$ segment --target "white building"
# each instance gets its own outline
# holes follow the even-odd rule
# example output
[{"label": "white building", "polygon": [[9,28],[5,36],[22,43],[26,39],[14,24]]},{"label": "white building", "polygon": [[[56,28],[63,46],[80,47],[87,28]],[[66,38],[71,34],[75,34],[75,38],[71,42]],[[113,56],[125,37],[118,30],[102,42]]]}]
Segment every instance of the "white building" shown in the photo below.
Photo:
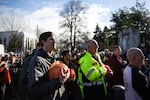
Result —
[{"label": "white building", "polygon": [[140,38],[140,33],[139,29],[131,28],[126,28],[124,29],[123,30],[123,31],[119,33],[118,37],[119,41],[119,45],[120,45],[124,53],[127,49],[128,49],[132,47],[138,47],[140,44],[141,43]]},{"label": "white building", "polygon": [[13,34],[17,34],[17,35],[21,41],[20,40],[21,44],[21,51],[26,52],[30,51],[30,50],[34,49],[37,42],[37,36],[36,35],[25,32],[21,32],[15,31],[11,32],[13,31],[2,31],[4,32],[0,32],[0,43],[3,44],[4,44],[5,48],[5,52],[7,52],[7,48],[8,48],[10,41],[11,43],[11,39],[13,35]]}]

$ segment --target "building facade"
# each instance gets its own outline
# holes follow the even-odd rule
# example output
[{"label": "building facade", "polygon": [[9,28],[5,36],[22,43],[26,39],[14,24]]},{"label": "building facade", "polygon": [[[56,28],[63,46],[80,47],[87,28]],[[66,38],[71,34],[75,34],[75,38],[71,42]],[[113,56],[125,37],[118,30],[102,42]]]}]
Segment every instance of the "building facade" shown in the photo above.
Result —
[{"label": "building facade", "polygon": [[122,32],[120,32],[118,36],[119,42],[118,40],[120,47],[121,45],[121,47],[124,53],[127,49],[128,49],[132,47],[139,47],[141,45],[140,34],[140,30],[135,28],[124,28]]},{"label": "building facade", "polygon": [[5,52],[7,52],[11,51],[10,48],[10,44],[13,42],[17,42],[13,44],[17,45],[18,49],[16,47],[14,50],[12,46],[11,49],[12,47],[12,51],[17,52],[28,52],[33,50],[34,49],[37,42],[37,38],[36,35],[25,32],[11,31],[2,31],[4,32],[0,32],[0,42],[2,45],[3,43],[5,48]]}]

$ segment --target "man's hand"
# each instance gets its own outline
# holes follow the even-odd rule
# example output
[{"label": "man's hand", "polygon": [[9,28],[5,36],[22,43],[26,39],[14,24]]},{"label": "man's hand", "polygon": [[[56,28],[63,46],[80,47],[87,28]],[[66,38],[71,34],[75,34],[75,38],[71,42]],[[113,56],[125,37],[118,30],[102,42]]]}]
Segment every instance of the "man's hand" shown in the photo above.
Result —
[{"label": "man's hand", "polygon": [[74,69],[73,68],[69,68],[70,72],[70,76],[69,79],[75,81],[76,79],[76,74]]},{"label": "man's hand", "polygon": [[111,69],[108,65],[104,65],[105,69],[106,67],[107,73],[106,71],[106,76],[112,76],[113,75],[113,71]]},{"label": "man's hand", "polygon": [[61,73],[59,77],[59,78],[61,82],[61,83],[65,83],[68,79],[70,75],[70,70],[69,69],[65,70],[61,68],[60,71],[61,69]]}]

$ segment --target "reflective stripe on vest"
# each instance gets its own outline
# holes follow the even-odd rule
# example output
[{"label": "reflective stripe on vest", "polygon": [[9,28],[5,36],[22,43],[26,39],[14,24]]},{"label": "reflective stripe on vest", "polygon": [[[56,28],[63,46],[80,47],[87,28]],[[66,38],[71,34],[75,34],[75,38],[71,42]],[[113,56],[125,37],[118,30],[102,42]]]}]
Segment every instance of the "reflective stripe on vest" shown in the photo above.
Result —
[{"label": "reflective stripe on vest", "polygon": [[95,70],[94,68],[90,70],[86,76],[87,78],[87,80],[90,76]]},{"label": "reflective stripe on vest", "polygon": [[84,86],[89,86],[102,85],[103,83],[103,81],[95,82],[86,82],[82,83],[78,81],[78,84]]},{"label": "reflective stripe on vest", "polygon": [[[91,74],[96,70],[94,68],[90,70],[86,76],[87,80],[89,78]],[[100,69],[99,71],[100,75],[100,79],[102,77],[102,73]]]}]

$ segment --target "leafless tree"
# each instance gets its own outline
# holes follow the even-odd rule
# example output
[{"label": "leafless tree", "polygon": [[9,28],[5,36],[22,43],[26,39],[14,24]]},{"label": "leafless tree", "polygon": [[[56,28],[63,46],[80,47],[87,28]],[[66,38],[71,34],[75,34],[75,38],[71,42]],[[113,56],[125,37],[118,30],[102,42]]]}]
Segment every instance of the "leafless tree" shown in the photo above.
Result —
[{"label": "leafless tree", "polygon": [[86,18],[85,17],[84,15],[85,7],[82,3],[81,1],[71,0],[70,1],[66,3],[60,13],[60,16],[64,17],[63,18],[63,22],[62,20],[60,27],[65,28],[65,32],[63,32],[68,34],[69,32],[70,44],[71,48],[74,48],[76,45],[76,38],[79,38],[79,34],[80,34],[84,33],[82,32],[83,28],[87,27],[86,26],[84,22]]},{"label": "leafless tree", "polygon": [[9,31],[7,32],[11,33],[10,42],[8,46],[9,47],[5,47],[9,50],[7,51],[15,50],[13,51],[20,50],[21,50],[22,40],[19,34],[17,33],[23,31],[24,31],[26,27],[27,24],[25,18],[21,16],[17,15],[3,15],[1,16],[0,17],[0,30],[3,31]]},{"label": "leafless tree", "polygon": [[24,17],[23,16],[15,15],[4,15],[0,17],[0,24],[1,30],[8,31],[21,31],[25,30],[26,26],[26,22]]}]

